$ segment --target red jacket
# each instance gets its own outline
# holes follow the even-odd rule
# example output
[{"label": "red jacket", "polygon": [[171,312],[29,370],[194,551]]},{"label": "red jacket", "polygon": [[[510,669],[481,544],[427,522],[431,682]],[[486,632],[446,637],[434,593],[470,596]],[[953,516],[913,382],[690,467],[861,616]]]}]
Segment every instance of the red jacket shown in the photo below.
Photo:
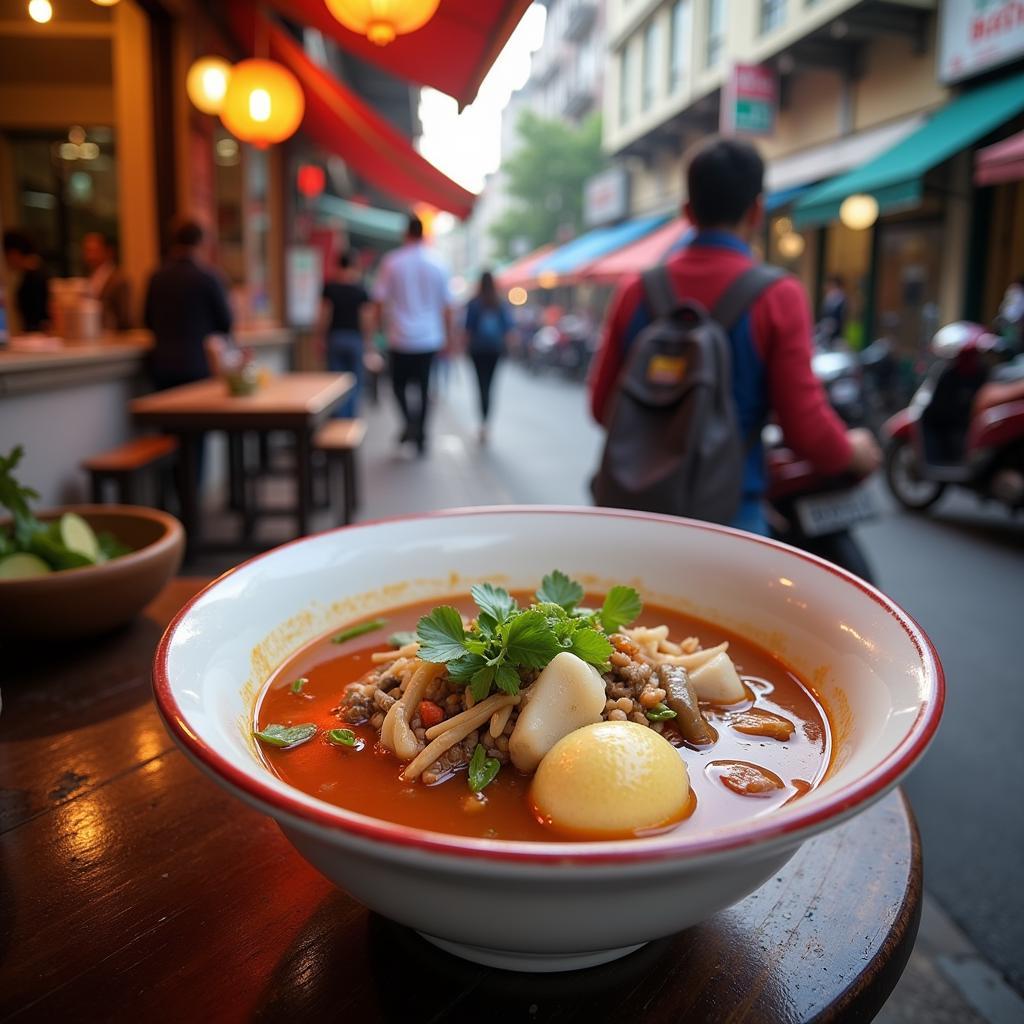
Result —
[{"label": "red jacket", "polygon": [[[811,317],[805,292],[797,280],[788,276],[767,288],[730,333],[734,363],[734,388],[741,424],[745,432],[773,412],[787,443],[799,456],[810,460],[821,473],[837,474],[847,467],[852,453],[843,423],[835,413],[811,368]],[[685,249],[669,257],[667,264],[678,295],[712,309],[726,287],[754,261],[748,247],[734,236],[721,232],[700,232]],[[632,340],[652,319],[639,275],[624,283],[614,298],[605,321],[604,334],[590,382],[592,413],[603,424]],[[744,492],[751,494],[764,489],[760,479],[750,481]]]}]

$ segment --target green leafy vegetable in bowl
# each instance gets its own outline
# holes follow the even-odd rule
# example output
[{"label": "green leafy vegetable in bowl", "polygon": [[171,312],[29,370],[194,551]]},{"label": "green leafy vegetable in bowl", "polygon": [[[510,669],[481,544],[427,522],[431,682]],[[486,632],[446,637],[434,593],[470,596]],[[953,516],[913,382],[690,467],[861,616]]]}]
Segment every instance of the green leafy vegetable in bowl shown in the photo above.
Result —
[{"label": "green leafy vegetable in bowl", "polygon": [[20,484],[12,472],[23,457],[23,447],[17,446],[6,456],[0,456],[0,504],[11,514],[13,526],[10,532],[0,531],[0,579],[22,579],[46,575],[51,572],[99,564],[128,553],[130,549],[108,533],[97,534],[78,513],[69,512],[52,522],[42,522],[31,513],[29,502],[39,497],[37,492]]},{"label": "green leafy vegetable in bowl", "polygon": [[450,678],[469,687],[475,701],[482,701],[494,689],[512,695],[520,693],[520,669],[542,669],[565,650],[605,672],[613,649],[607,636],[632,622],[643,610],[639,594],[630,586],[612,586],[599,610],[580,609],[584,594],[583,586],[557,570],[544,577],[533,604],[523,610],[506,590],[486,582],[470,588],[479,612],[476,619],[467,629],[459,612],[451,606],[438,606],[418,622],[419,657],[428,662],[445,664]]}]

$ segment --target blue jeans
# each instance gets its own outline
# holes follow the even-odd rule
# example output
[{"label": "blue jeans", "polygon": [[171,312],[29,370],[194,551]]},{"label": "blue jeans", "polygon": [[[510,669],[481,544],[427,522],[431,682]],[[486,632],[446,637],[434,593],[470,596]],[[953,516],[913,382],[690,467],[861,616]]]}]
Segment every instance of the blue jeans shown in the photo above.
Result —
[{"label": "blue jeans", "polygon": [[363,340],[359,331],[345,330],[336,330],[329,333],[327,340],[327,367],[330,372],[351,372],[355,379],[355,384],[343,401],[337,406],[332,414],[336,418],[353,419],[358,413],[359,401],[364,379],[363,350]]},{"label": "blue jeans", "polygon": [[764,515],[761,498],[754,496],[745,496],[735,517],[729,525],[735,528],[763,536],[769,536],[769,529]]}]

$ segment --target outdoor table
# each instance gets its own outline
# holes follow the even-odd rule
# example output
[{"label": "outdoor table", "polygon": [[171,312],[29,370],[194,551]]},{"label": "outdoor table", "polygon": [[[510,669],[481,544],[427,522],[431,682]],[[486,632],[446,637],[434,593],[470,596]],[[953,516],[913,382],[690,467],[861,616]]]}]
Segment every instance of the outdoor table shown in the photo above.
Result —
[{"label": "outdoor table", "polygon": [[870,1020],[895,986],[912,948],[920,915],[921,867],[916,824],[898,791],[850,822],[805,844],[787,866],[746,900],[684,933],[651,944],[623,960],[581,972],[556,975],[517,974],[484,968],[444,954],[410,931],[369,912],[312,870],[269,820],[230,796],[191,764],[166,735],[151,699],[150,665],[159,635],[177,609],[206,581],[184,578],[172,582],[135,623],[115,635],[63,649],[42,647],[5,651],[0,769],[5,788],[0,803],[0,1016],[27,1020],[234,1021],[253,1019],[422,1022],[599,1021],[801,1022]]},{"label": "outdoor table", "polygon": [[[312,502],[311,454],[313,434],[354,386],[354,376],[348,373],[290,373],[273,376],[251,396],[231,396],[222,380],[211,378],[143,396],[131,402],[130,409],[135,421],[179,436],[179,484],[182,519],[190,546],[196,547],[200,539],[200,518],[197,464],[201,435],[217,429],[237,438],[248,432],[263,436],[272,431],[289,431],[295,440],[296,522],[298,536],[308,534]],[[233,481],[244,470],[239,464],[240,445],[231,443],[231,470]]]}]

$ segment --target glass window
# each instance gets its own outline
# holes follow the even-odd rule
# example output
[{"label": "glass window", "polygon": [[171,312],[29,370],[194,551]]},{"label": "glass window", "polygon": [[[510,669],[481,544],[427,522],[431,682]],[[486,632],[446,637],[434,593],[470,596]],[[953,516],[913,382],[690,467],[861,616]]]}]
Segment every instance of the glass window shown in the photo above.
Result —
[{"label": "glass window", "polygon": [[656,96],[658,39],[658,22],[652,18],[645,27],[643,37],[641,109],[647,111],[651,106]]},{"label": "glass window", "polygon": [[631,118],[631,97],[633,73],[633,48],[628,40],[621,53],[619,71],[619,125],[627,125]]},{"label": "glass window", "polygon": [[724,41],[725,15],[725,0],[708,0],[707,34],[706,49],[706,67],[715,67],[721,59]]},{"label": "glass window", "polygon": [[760,0],[761,34],[765,34],[781,26],[785,22],[787,0]]},{"label": "glass window", "polygon": [[670,43],[668,89],[673,93],[685,80],[689,57],[692,28],[692,9],[691,0],[676,0],[671,9],[670,22]]}]

